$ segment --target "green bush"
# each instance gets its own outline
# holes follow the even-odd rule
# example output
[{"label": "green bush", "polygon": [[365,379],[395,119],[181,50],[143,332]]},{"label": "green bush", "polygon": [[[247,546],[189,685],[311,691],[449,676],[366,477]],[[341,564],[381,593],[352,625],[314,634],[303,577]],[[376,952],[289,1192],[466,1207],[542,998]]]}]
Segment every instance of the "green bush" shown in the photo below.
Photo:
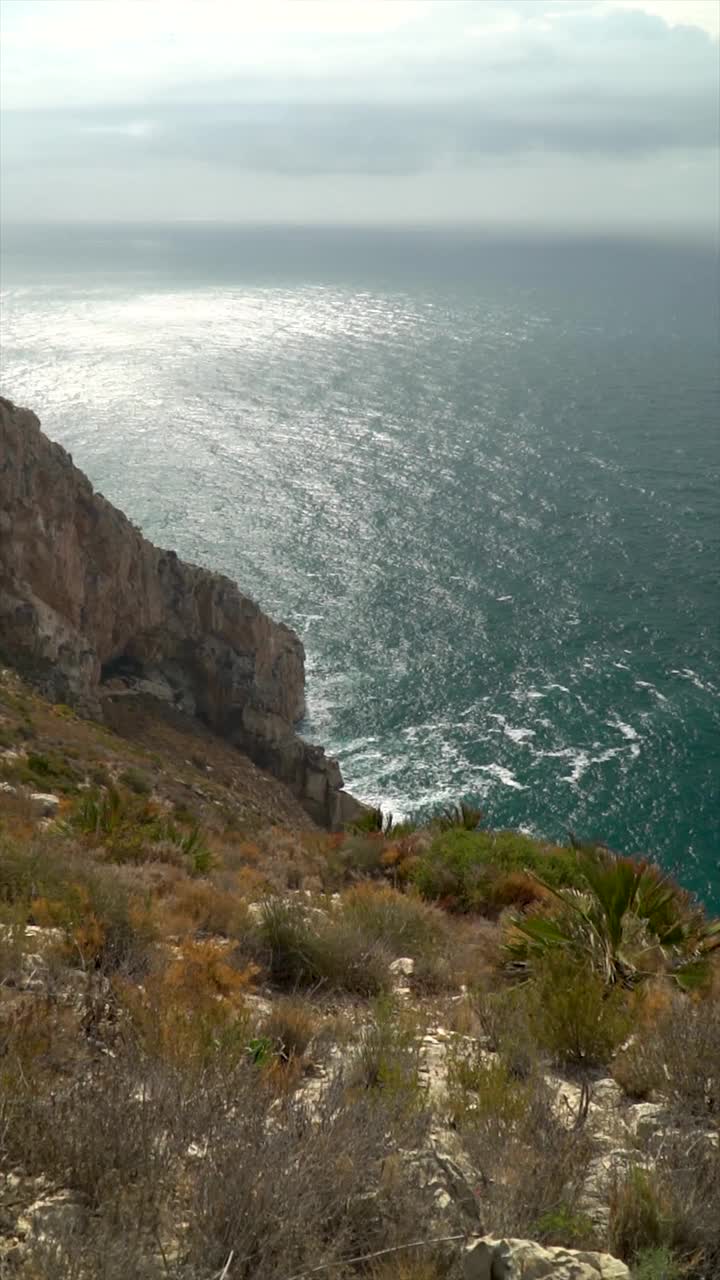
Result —
[{"label": "green bush", "polygon": [[148,796],[152,791],[152,781],[145,773],[134,767],[130,767],[120,774],[119,780],[127,787],[137,795]]},{"label": "green bush", "polygon": [[509,831],[471,831],[460,828],[453,828],[438,834],[428,849],[418,855],[411,874],[412,881],[423,896],[432,900],[439,900],[458,910],[482,910],[492,896],[491,883],[499,872],[534,872],[553,885],[574,885],[582,883],[574,851],[565,849],[546,849],[537,841],[521,833]]},{"label": "green bush", "polygon": [[531,1026],[538,1044],[558,1063],[589,1066],[607,1064],[632,1029],[633,1017],[627,993],[618,988],[608,989],[599,976],[588,966],[575,964],[565,957],[549,956],[537,970],[535,978],[525,989]]},{"label": "green bush", "polygon": [[672,1217],[667,1195],[648,1171],[637,1166],[629,1171],[627,1177],[612,1189],[610,1203],[609,1241],[612,1252],[627,1262],[631,1262],[649,1252],[667,1248],[672,1232]]},{"label": "green bush", "polygon": [[537,1067],[542,1054],[537,1039],[534,1016],[535,1002],[528,998],[529,988],[516,986],[489,992],[479,993],[473,997],[472,1007],[491,1051],[498,1053],[512,1075],[519,1079],[528,1078]]},{"label": "green bush", "polygon": [[270,897],[263,902],[256,932],[259,957],[267,966],[271,979],[280,986],[288,988],[312,987],[347,991],[362,995],[374,995],[390,986],[389,962],[391,957],[383,945],[369,939],[356,925],[343,919],[339,912],[313,910],[305,903]]},{"label": "green bush", "polygon": [[509,1131],[521,1129],[531,1104],[533,1083],[520,1081],[513,1076],[505,1062],[497,1057],[489,1058],[479,1049],[468,1050],[464,1048],[450,1056],[448,1064],[448,1082],[447,1103],[453,1127],[474,1128],[482,1124],[491,1115],[495,1124]]},{"label": "green bush", "polygon": [[597,1229],[588,1215],[562,1203],[539,1216],[530,1233],[533,1238],[546,1245],[577,1249],[594,1249],[597,1243]]},{"label": "green bush", "polygon": [[642,1248],[636,1255],[632,1269],[632,1280],[681,1280],[682,1276],[687,1274],[686,1269],[679,1264],[672,1251],[665,1246]]},{"label": "green bush", "polygon": [[50,789],[64,793],[73,793],[77,791],[78,785],[82,780],[82,776],[67,758],[55,752],[44,753],[30,752],[26,759],[22,758],[2,765],[1,770],[3,776],[33,789],[46,791]]},{"label": "green bush", "polygon": [[370,1021],[363,1027],[358,1045],[351,1057],[348,1079],[349,1084],[382,1091],[390,1097],[402,1097],[416,1105],[421,1099],[419,1072],[421,1043],[421,1032],[417,1014],[399,1005],[389,996],[376,998],[372,1005]]},{"label": "green bush", "polygon": [[364,884],[346,892],[340,906],[340,913],[347,924],[358,929],[370,942],[379,944],[395,957],[425,958],[440,951],[446,946],[448,933],[445,920],[441,912],[411,894],[405,894],[387,886]]}]

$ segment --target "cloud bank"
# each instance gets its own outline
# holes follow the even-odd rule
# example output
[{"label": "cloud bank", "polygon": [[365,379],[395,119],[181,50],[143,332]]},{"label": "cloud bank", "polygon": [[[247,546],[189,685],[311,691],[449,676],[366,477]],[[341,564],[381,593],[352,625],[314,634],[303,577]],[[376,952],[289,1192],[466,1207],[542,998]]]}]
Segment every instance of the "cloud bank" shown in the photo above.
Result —
[{"label": "cloud bank", "polygon": [[4,0],[2,165],[4,213],[7,218],[204,218],[285,221],[466,221],[564,227],[669,231],[709,237],[718,229],[719,54],[711,0],[648,0],[637,8],[627,0],[475,0],[329,2],[305,0],[259,6],[219,0],[118,4],[113,0]]}]

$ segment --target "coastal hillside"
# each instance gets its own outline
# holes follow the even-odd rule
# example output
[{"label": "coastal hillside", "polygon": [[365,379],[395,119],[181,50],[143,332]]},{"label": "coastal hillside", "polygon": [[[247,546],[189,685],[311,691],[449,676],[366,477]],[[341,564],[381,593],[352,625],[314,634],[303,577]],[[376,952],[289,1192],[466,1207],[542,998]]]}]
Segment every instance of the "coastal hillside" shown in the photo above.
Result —
[{"label": "coastal hillside", "polygon": [[651,861],[620,858],[600,844],[556,843],[486,826],[482,812],[458,803],[419,825],[398,822],[345,796],[336,767],[294,733],[303,695],[302,649],[292,632],[269,619],[230,582],[151,547],[42,434],[34,416],[2,402],[0,443],[0,1137],[0,1275],[29,1280],[302,1280],[712,1280],[720,1273],[720,924]]}]

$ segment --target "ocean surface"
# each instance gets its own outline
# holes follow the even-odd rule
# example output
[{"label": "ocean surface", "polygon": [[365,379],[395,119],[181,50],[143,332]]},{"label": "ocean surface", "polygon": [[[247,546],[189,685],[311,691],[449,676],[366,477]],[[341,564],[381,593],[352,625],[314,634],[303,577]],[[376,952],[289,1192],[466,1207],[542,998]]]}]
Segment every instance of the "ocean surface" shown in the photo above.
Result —
[{"label": "ocean surface", "polygon": [[720,663],[719,659],[720,563],[720,398],[717,260],[708,249],[646,243],[505,240],[464,232],[135,226],[6,229],[3,236],[2,382],[4,394],[33,409],[99,488],[156,541],[195,561],[224,571],[303,636],[308,658],[308,716],[302,730],[338,756],[349,788],[399,815],[426,810],[462,797],[481,802],[490,821],[563,839],[568,830],[627,852],[649,852],[720,909]]}]

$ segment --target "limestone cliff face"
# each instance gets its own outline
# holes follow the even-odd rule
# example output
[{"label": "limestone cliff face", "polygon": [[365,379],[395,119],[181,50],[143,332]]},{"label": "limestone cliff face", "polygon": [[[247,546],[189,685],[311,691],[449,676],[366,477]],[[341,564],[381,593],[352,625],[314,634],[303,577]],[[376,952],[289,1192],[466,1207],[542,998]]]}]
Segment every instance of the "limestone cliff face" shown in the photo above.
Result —
[{"label": "limestone cliff face", "polygon": [[167,699],[201,719],[290,786],[317,821],[333,827],[352,815],[355,803],[343,790],[338,764],[298,737],[293,726],[304,710],[304,651],[298,636],[289,628],[272,620],[228,578],[186,563],[149,543],[120,511],[96,492],[65,450],[42,434],[37,416],[0,397],[0,656],[37,682],[52,699],[72,703],[99,717],[104,696],[141,689]]}]

